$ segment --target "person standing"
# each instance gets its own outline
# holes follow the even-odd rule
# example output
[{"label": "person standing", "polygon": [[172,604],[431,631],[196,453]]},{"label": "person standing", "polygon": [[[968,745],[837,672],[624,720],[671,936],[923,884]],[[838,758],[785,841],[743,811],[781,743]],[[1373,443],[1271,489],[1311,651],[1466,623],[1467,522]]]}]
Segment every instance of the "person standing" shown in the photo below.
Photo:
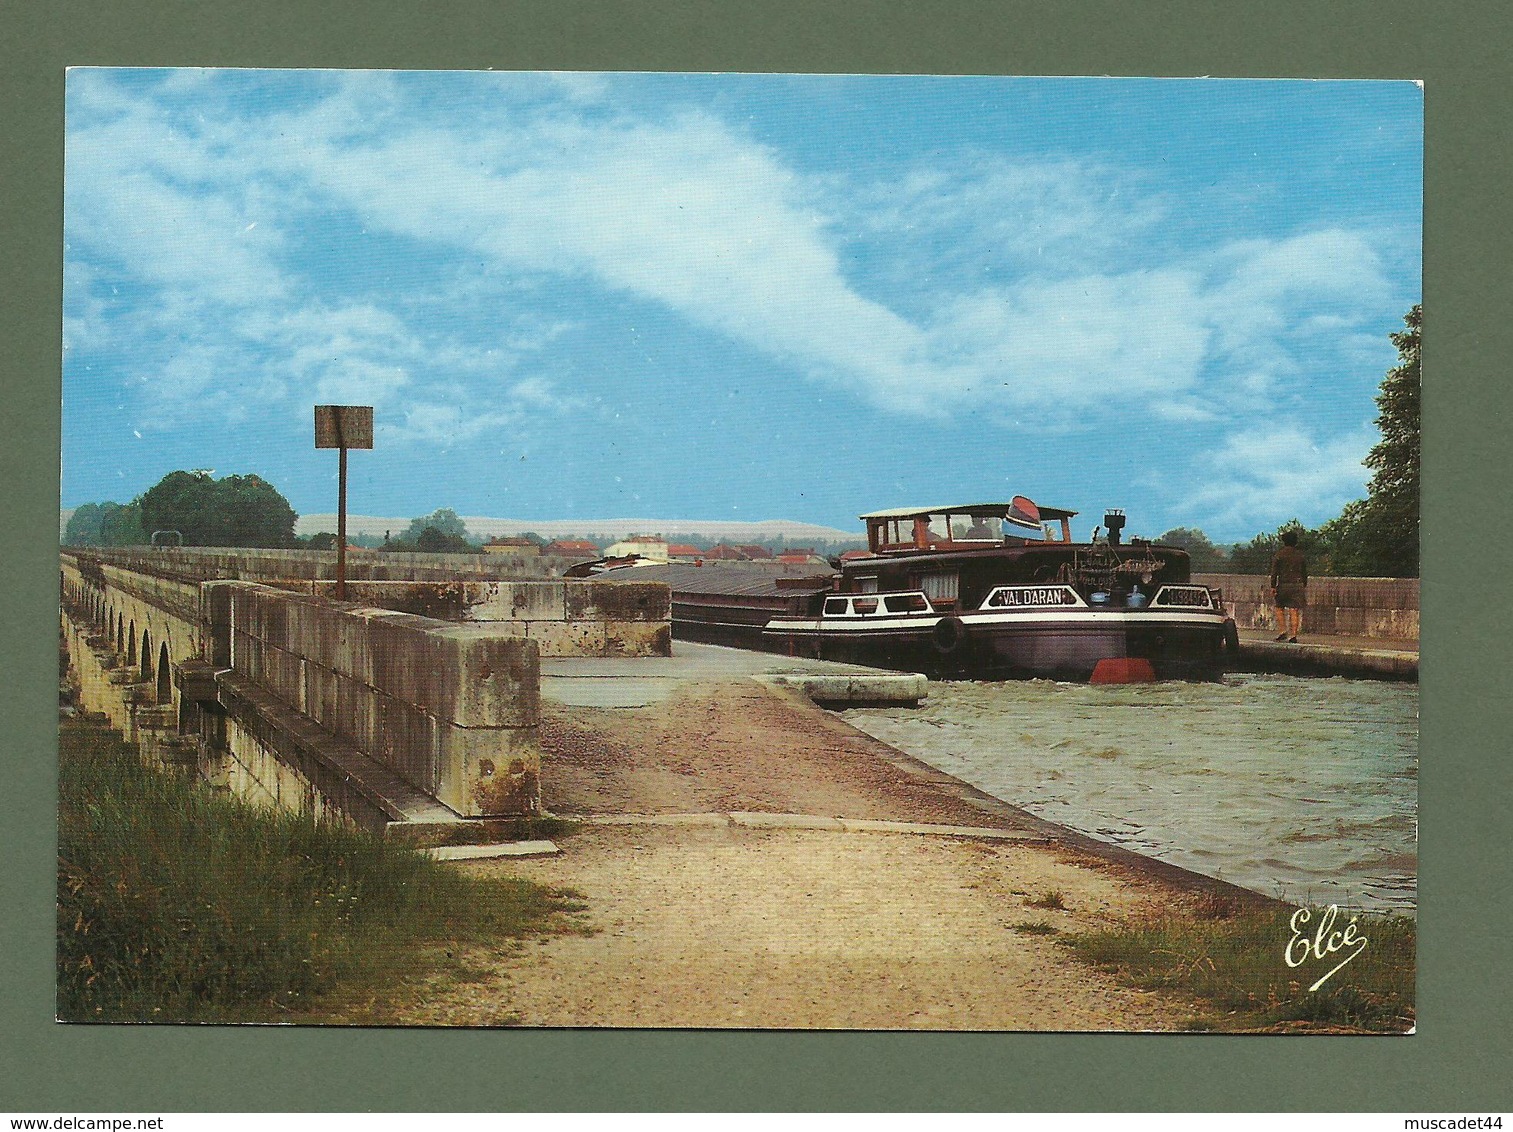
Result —
[{"label": "person standing", "polygon": [[1283,545],[1277,552],[1272,561],[1270,578],[1279,634],[1275,639],[1279,641],[1287,640],[1296,643],[1302,622],[1302,611],[1306,606],[1307,569],[1306,558],[1297,545],[1298,535],[1296,529],[1289,529],[1282,534]]}]

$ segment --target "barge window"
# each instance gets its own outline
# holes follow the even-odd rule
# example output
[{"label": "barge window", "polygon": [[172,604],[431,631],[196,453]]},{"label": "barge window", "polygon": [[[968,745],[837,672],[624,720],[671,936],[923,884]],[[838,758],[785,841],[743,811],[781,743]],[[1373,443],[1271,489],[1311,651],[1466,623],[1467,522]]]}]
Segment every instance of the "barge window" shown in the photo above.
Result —
[{"label": "barge window", "polygon": [[955,571],[948,573],[930,574],[921,576],[918,583],[919,587],[933,605],[955,604],[958,598],[959,576]]},{"label": "barge window", "polygon": [[862,615],[868,615],[876,612],[878,603],[877,598],[856,598],[852,600],[855,613]]},{"label": "barge window", "polygon": [[924,612],[929,610],[929,606],[922,594],[913,593],[886,596],[883,600],[886,611],[893,613]]},{"label": "barge window", "polygon": [[857,581],[858,591],[864,593],[877,593],[879,589],[879,585],[878,576],[874,575],[872,576],[858,576]]},{"label": "barge window", "polygon": [[873,551],[912,548],[916,546],[915,521],[913,517],[869,520],[869,545]]},{"label": "barge window", "polygon": [[824,608],[824,614],[830,616],[845,615],[848,611],[848,599],[842,598],[831,598],[826,600]]},{"label": "barge window", "polygon": [[1004,532],[1002,522],[997,516],[971,516],[965,519],[957,518],[952,522],[952,541],[974,541],[999,542]]}]

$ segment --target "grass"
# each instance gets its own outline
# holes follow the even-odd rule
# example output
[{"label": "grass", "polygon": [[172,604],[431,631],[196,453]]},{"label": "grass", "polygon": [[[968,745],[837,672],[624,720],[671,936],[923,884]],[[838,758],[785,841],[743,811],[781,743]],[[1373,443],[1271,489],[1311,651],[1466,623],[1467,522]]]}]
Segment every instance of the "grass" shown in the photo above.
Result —
[{"label": "grass", "polygon": [[1046,890],[1036,899],[1027,901],[1027,906],[1052,910],[1066,910],[1065,894],[1058,890]]},{"label": "grass", "polygon": [[134,749],[97,723],[71,722],[60,725],[58,945],[58,1015],[76,1021],[314,1021],[351,1014],[350,1004],[368,1002],[359,1015],[396,1008],[406,989],[452,969],[466,981],[476,977],[462,950],[575,928],[562,914],[582,910],[570,895],[520,881],[477,878],[408,848],[343,825],[249,806],[196,782],[143,768]]},{"label": "grass", "polygon": [[[1257,1032],[1306,1032],[1310,1031],[1400,1033],[1412,1027],[1415,1015],[1416,924],[1411,918],[1361,914],[1356,930],[1369,941],[1362,953],[1313,992],[1307,989],[1354,948],[1344,950],[1323,961],[1311,958],[1294,968],[1283,957],[1294,934],[1290,923],[1294,908],[1243,912],[1221,901],[1198,905],[1187,914],[1170,914],[1109,930],[1063,935],[1059,941],[1082,959],[1136,986],[1177,992],[1195,998],[1205,1010],[1191,1028]],[[1322,909],[1310,909],[1309,929],[1318,924]],[[1336,931],[1345,928],[1349,913],[1335,922]]]},{"label": "grass", "polygon": [[1013,925],[1013,930],[1021,934],[1035,936],[1047,936],[1057,934],[1058,928],[1045,921],[1021,921]]}]

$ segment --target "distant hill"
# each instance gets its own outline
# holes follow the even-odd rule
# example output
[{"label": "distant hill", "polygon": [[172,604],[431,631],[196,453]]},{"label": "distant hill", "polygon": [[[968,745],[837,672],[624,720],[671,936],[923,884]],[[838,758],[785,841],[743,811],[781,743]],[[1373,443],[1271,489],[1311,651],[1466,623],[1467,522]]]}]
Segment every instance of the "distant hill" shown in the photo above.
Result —
[{"label": "distant hill", "polygon": [[[787,520],[748,522],[720,520],[648,519],[584,519],[541,521],[462,516],[471,536],[488,538],[534,532],[546,538],[605,536],[619,540],[634,534],[661,535],[675,541],[680,535],[736,543],[758,543],[767,540],[786,540],[790,542],[864,540],[864,533]],[[391,518],[348,514],[348,534],[383,537],[387,531],[396,537],[408,528],[412,518]],[[296,534],[303,536],[336,529],[337,517],[333,514],[300,515],[296,524]]]}]

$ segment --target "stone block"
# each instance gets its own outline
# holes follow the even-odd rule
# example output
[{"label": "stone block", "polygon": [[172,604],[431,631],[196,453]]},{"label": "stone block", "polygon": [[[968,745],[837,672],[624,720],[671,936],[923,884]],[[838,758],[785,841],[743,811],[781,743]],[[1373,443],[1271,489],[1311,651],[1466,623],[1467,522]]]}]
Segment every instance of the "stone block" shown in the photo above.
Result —
[{"label": "stone block", "polygon": [[602,655],[616,657],[671,656],[672,635],[670,624],[645,621],[610,621],[604,624],[605,643]]},{"label": "stone block", "polygon": [[385,696],[373,695],[369,699],[368,725],[364,734],[355,739],[356,744],[372,758],[412,785],[434,795],[441,784],[439,760],[439,735],[445,726],[411,705]]},{"label": "stone block", "polygon": [[565,615],[571,620],[669,621],[671,616],[671,589],[664,582],[620,582],[616,583],[576,581],[567,583]]},{"label": "stone block", "polygon": [[261,663],[262,642],[259,638],[237,630],[232,636],[232,667],[242,674],[255,678],[260,669]]},{"label": "stone block", "polygon": [[264,645],[260,650],[261,662],[260,669],[261,675],[253,677],[266,689],[288,705],[302,711],[307,711],[306,706],[304,670],[306,663],[303,658],[279,648]]},{"label": "stone block", "polygon": [[534,726],[539,718],[539,644],[533,639],[501,635],[489,625],[444,627],[430,634],[442,681],[431,688],[428,699],[417,700],[440,719],[465,727],[505,727]]},{"label": "stone block", "polygon": [[307,662],[303,670],[302,693],[302,711],[313,719],[322,722],[336,718],[337,712],[337,678],[331,671],[317,664]]},{"label": "stone block", "polygon": [[535,728],[463,728],[442,726],[438,732],[440,784],[435,797],[456,812],[466,817],[539,814],[541,756]]},{"label": "stone block", "polygon": [[291,603],[286,600],[276,600],[260,587],[249,586],[239,590],[233,597],[233,623],[238,633],[245,634],[268,644],[287,649],[298,649],[301,643],[290,638]]},{"label": "stone block", "polygon": [[559,621],[555,622],[535,622],[527,625],[527,635],[539,645],[541,656],[554,657],[604,656],[606,644],[606,628],[602,621]]},{"label": "stone block", "polygon": [[566,616],[565,596],[568,582],[551,580],[547,581],[518,581],[481,583],[468,596],[480,598],[476,603],[470,603],[463,615],[466,620],[483,622],[494,621],[563,621]]}]

